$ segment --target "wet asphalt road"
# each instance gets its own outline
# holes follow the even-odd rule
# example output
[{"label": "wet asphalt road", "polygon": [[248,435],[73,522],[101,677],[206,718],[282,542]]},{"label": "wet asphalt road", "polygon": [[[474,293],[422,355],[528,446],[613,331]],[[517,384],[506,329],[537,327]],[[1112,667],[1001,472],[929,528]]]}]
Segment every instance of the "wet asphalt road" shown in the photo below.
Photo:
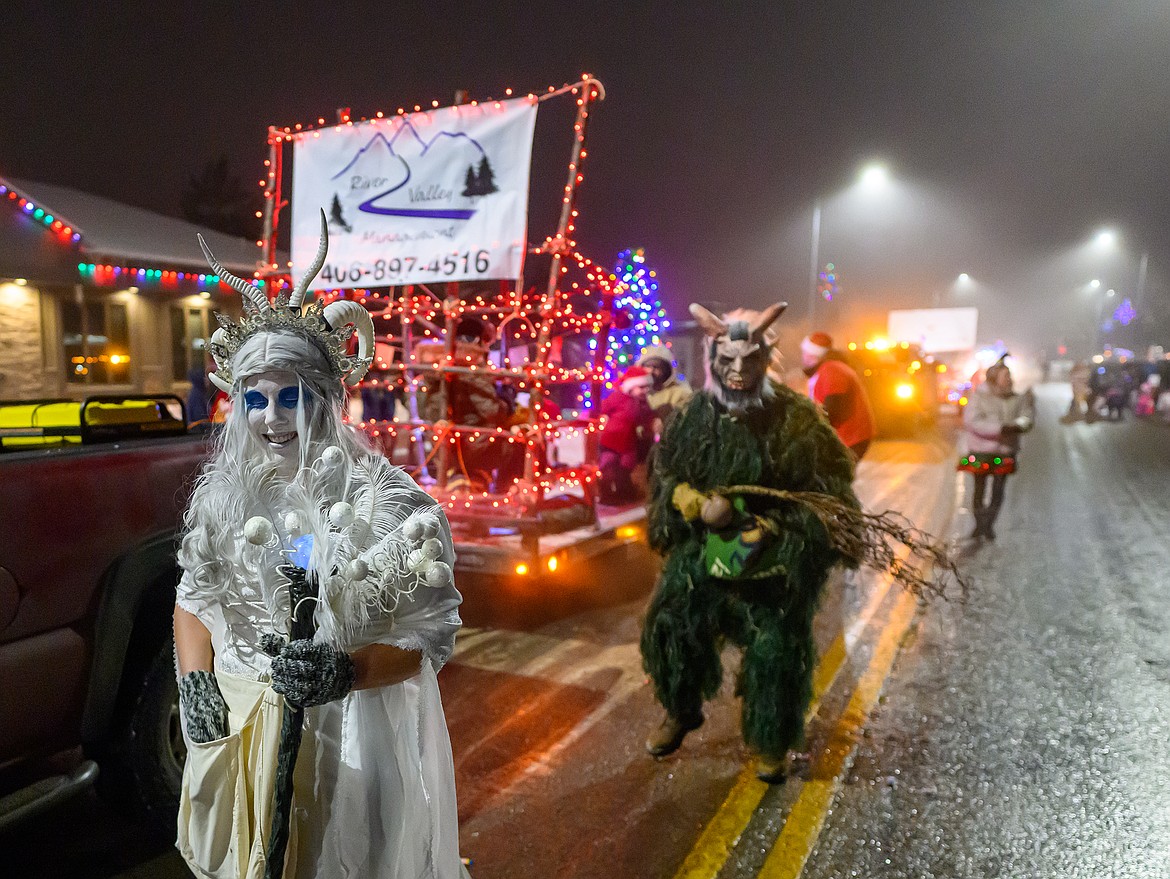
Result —
[{"label": "wet asphalt road", "polygon": [[[858,491],[871,509],[900,508],[922,526],[951,537],[976,577],[968,605],[938,603],[921,610],[888,679],[881,669],[874,681],[884,694],[874,714],[857,717],[855,759],[851,747],[820,814],[804,877],[1170,877],[1170,601],[1166,487],[1170,482],[1170,426],[1135,422],[1059,425],[1066,389],[1040,389],[1040,425],[1027,439],[1020,473],[1011,479],[996,543],[976,547],[956,538],[972,527],[963,503],[969,487],[953,471],[953,432],[922,441],[878,442],[862,467]],[[646,757],[641,742],[661,717],[640,667],[636,644],[649,582],[624,564],[584,594],[530,581],[527,594],[465,587],[467,626],[440,680],[452,736],[459,792],[461,848],[476,879],[543,875],[565,877],[782,877],[800,870],[769,857],[809,792],[836,779],[820,777],[828,753],[883,637],[897,646],[897,594],[871,575],[833,579],[816,625],[822,665],[833,655],[834,637],[846,631],[840,671],[827,676],[820,712],[810,723],[808,765],[781,787],[757,789],[722,850],[707,837],[751,788],[750,755],[740,741],[730,650],[724,689],[707,707],[707,721],[674,756],[658,761]],[[5,860],[21,877],[183,877],[189,875],[165,843],[150,842],[90,794],[0,840]]]},{"label": "wet asphalt road", "polygon": [[[1135,421],[1062,425],[1057,420],[1068,400],[1067,385],[1038,388],[1039,426],[1026,438],[1019,471],[1010,481],[996,542],[968,548],[965,563],[977,578],[968,606],[936,605],[921,617],[916,638],[904,650],[804,874],[808,877],[884,877],[914,879],[965,877],[1027,877],[1061,879],[1170,876],[1170,531],[1170,425]],[[960,534],[971,528],[970,512],[961,508],[954,525]]]},{"label": "wet asphalt road", "polygon": [[[471,859],[474,879],[543,875],[571,877],[670,877],[693,849],[702,830],[746,772],[751,757],[739,735],[739,706],[734,694],[735,651],[728,650],[723,690],[707,707],[707,721],[673,757],[656,761],[646,755],[642,741],[663,717],[641,668],[636,641],[654,573],[634,558],[622,558],[600,570],[586,570],[575,588],[567,577],[530,579],[504,586],[463,581],[465,627],[440,681],[455,757],[462,853]],[[190,875],[166,839],[154,839],[104,805],[91,791],[0,838],[0,876],[10,868],[23,879],[183,879]],[[936,441],[878,443],[858,479],[858,490],[872,507],[906,509],[917,521],[936,520],[953,505],[947,493],[949,452]],[[818,649],[831,654],[836,643],[841,680],[849,681],[854,663],[866,661],[864,643],[844,649],[841,631],[879,614],[881,590],[869,576],[848,583],[839,575],[832,580],[816,622]]]}]

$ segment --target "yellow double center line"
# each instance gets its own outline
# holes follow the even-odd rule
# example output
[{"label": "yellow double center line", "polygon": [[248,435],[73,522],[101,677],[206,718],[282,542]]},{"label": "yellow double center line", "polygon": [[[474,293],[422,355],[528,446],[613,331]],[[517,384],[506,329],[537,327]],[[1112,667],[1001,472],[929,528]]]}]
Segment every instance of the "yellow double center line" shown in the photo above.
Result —
[{"label": "yellow double center line", "polygon": [[[916,599],[904,591],[898,597],[866,670],[831,735],[825,751],[812,768],[812,780],[806,782],[758,876],[776,879],[799,876],[824,823],[826,813],[840,785],[843,769],[855,750],[858,737],[895,659],[899,644],[914,619]],[[707,825],[673,879],[712,879],[719,872],[770,786],[756,778],[754,760],[743,771],[713,819]],[[814,698],[805,720],[815,715],[820,699],[833,683],[847,655],[845,632],[837,636],[818,664],[814,674]],[[872,596],[862,620],[871,616],[888,592],[891,582],[886,578],[883,586]]]},{"label": "yellow double center line", "polygon": [[785,879],[799,876],[823,827],[829,807],[841,786],[844,772],[856,750],[864,726],[890,672],[902,639],[912,624],[916,608],[916,599],[904,591],[899,596],[869,664],[832,733],[822,755],[813,766],[810,780],[804,784],[772,849],[758,875],[759,879]]}]

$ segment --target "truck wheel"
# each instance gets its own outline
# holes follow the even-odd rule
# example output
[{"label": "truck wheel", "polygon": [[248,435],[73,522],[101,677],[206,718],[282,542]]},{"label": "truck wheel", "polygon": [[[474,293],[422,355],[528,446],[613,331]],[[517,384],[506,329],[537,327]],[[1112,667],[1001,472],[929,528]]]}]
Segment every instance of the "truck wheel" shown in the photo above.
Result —
[{"label": "truck wheel", "polygon": [[111,759],[102,763],[99,780],[114,799],[127,806],[157,832],[172,839],[175,833],[181,779],[186,750],[181,729],[172,639],[168,638],[154,658],[132,697],[129,719],[111,753]]}]

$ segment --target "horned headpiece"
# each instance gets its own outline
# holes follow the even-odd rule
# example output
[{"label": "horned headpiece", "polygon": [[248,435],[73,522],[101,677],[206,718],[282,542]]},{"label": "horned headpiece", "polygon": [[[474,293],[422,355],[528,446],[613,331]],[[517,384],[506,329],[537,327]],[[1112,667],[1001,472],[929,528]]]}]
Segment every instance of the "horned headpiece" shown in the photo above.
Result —
[{"label": "horned headpiece", "polygon": [[759,312],[738,310],[721,318],[697,303],[690,304],[689,310],[706,335],[716,341],[741,341],[762,350],[772,347],[774,340],[766,337],[768,329],[787,307],[787,303],[782,302],[771,305]]},{"label": "horned headpiece", "polygon": [[709,357],[710,377],[706,388],[732,413],[738,415],[759,405],[763,395],[767,393],[765,377],[774,340],[768,337],[767,330],[786,308],[788,303],[776,303],[759,312],[734,312],[721,318],[699,304],[690,305],[691,313],[710,340]]},{"label": "horned headpiece", "polygon": [[[324,264],[328,248],[327,219],[322,210],[320,246],[314,260],[291,294],[281,292],[271,304],[264,292],[253,284],[230,273],[217,261],[201,235],[197,236],[208,262],[219,278],[241,294],[244,314],[238,324],[222,313],[215,313],[220,326],[211,337],[209,347],[216,364],[216,372],[208,375],[209,380],[224,392],[231,393],[233,381],[231,362],[246,340],[261,332],[282,332],[300,336],[315,344],[325,352],[336,376],[348,386],[355,386],[368,370],[373,358],[375,336],[373,324],[368,312],[359,302],[340,300],[324,306],[316,298],[306,307],[302,307],[310,284]],[[355,356],[347,356],[347,343],[357,333],[358,349]]]}]

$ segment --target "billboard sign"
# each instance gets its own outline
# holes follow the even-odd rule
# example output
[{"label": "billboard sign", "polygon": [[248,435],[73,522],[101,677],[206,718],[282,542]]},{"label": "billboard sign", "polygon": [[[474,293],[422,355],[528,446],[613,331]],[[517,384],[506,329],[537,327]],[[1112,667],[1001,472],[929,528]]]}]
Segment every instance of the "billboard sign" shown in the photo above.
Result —
[{"label": "billboard sign", "polygon": [[888,315],[887,337],[893,342],[910,342],[918,344],[925,353],[964,351],[976,348],[978,309],[973,307],[902,310],[891,310]]}]

